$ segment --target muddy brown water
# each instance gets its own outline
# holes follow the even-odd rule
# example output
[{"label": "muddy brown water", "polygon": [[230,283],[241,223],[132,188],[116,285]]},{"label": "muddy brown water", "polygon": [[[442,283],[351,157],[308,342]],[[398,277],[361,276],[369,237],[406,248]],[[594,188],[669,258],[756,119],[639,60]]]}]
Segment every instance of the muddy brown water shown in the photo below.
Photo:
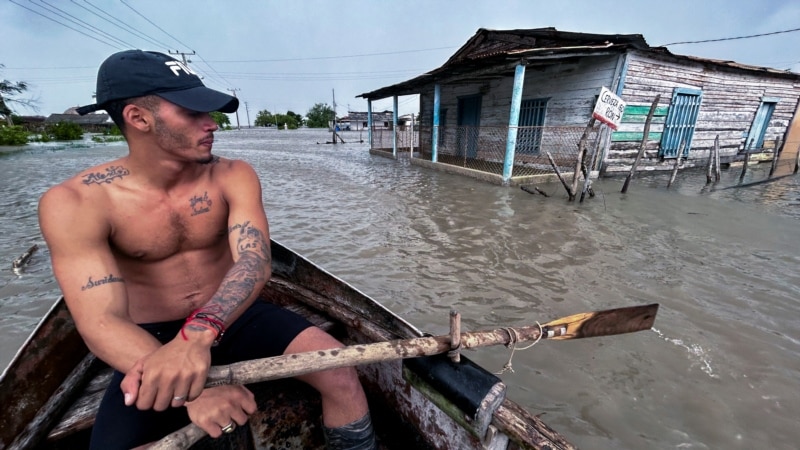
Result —
[{"label": "muddy brown water", "polygon": [[[738,183],[739,168],[723,171],[723,179],[714,188],[706,187],[704,173],[682,172],[670,190],[665,188],[670,174],[636,177],[627,194],[619,194],[623,178],[604,179],[595,183],[596,196],[581,203],[568,203],[560,185],[540,185],[546,197],[369,155],[365,144],[325,145],[330,135],[316,130],[277,131],[261,129],[217,133],[216,154],[250,161],[261,177],[272,236],[379,301],[425,331],[446,334],[450,309],[461,311],[464,331],[533,324],[580,312],[656,302],[662,304],[653,330],[634,334],[569,341],[542,341],[530,349],[512,352],[503,346],[466,353],[489,370],[500,371],[510,358],[513,371],[499,375],[510,386],[508,394],[583,449],[666,449],[797,448],[800,441],[800,301],[799,183],[796,176],[744,189],[721,189]],[[58,294],[36,218],[37,198],[50,186],[88,166],[125,154],[125,146],[86,143],[47,144],[0,156],[0,362],[4,367]],[[41,247],[22,274],[11,271],[11,261],[35,243]],[[745,182],[764,178],[769,168],[751,166]],[[344,133],[347,142],[358,141],[359,134]]]}]

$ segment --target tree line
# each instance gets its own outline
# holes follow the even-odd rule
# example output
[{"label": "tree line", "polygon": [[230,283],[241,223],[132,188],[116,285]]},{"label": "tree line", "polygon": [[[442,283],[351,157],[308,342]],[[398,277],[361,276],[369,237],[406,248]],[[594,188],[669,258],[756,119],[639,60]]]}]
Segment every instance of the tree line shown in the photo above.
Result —
[{"label": "tree line", "polygon": [[[11,81],[4,79],[0,79],[0,145],[24,145],[29,140],[29,133],[18,125],[19,117],[14,112],[10,105],[20,106],[35,109],[35,101],[25,98],[24,94],[28,89],[28,84],[23,81]],[[285,114],[273,113],[265,109],[258,112],[254,124],[256,126],[294,129],[304,126],[311,128],[327,128],[330,121],[334,119],[334,112],[332,107],[325,103],[315,103],[304,116],[288,110]],[[54,139],[59,140],[72,138],[80,133],[80,127],[75,124],[58,124],[45,132],[38,139]],[[230,118],[225,114],[217,112],[211,114],[214,119],[221,129],[230,129]],[[0,70],[5,66],[0,63]]]},{"label": "tree line", "polygon": [[267,127],[274,126],[281,128],[295,129],[302,126],[306,126],[310,128],[328,128],[329,121],[333,120],[333,109],[328,105],[324,103],[316,103],[306,114],[304,117],[292,111],[288,111],[284,114],[273,113],[266,109],[258,112],[254,124],[256,126]]}]

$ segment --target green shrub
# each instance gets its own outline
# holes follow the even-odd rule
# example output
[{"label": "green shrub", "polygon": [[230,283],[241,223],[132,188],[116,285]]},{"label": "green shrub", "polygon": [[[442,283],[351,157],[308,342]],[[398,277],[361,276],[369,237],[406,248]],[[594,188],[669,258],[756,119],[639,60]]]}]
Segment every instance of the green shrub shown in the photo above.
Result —
[{"label": "green shrub", "polygon": [[127,140],[123,136],[101,135],[103,136],[95,135],[91,137],[93,142],[104,143],[119,142],[123,142]]},{"label": "green shrub", "polygon": [[84,133],[80,125],[70,122],[59,122],[55,124],[47,126],[46,133],[52,136],[54,140],[61,141],[74,140],[78,140],[82,139]]},{"label": "green shrub", "polygon": [[104,130],[103,133],[104,136],[110,135],[111,136],[122,136],[122,133],[119,127],[115,124],[109,128]]},{"label": "green shrub", "polygon": [[29,133],[20,126],[0,126],[0,145],[18,146],[27,144]]}]

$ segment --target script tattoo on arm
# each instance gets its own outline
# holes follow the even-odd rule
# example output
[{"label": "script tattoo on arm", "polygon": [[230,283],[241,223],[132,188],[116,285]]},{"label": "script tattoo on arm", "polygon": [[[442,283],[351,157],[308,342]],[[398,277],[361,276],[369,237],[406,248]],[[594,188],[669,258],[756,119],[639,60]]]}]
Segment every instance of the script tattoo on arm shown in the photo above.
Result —
[{"label": "script tattoo on arm", "polygon": [[81,182],[86,185],[97,184],[110,184],[116,179],[120,179],[130,174],[129,170],[122,166],[112,166],[106,167],[104,174],[100,172],[85,174]]},{"label": "script tattoo on arm", "polygon": [[238,259],[231,269],[227,273],[218,290],[203,310],[224,320],[244,301],[254,293],[256,285],[266,280],[265,270],[271,263],[271,256],[267,239],[263,232],[246,221],[246,222],[229,227],[228,231],[230,235],[238,234],[236,248]]},{"label": "script tattoo on arm", "polygon": [[120,277],[115,276],[112,274],[96,279],[94,279],[90,275],[85,285],[81,286],[81,290],[84,291],[102,285],[119,282],[124,284],[124,279]]}]

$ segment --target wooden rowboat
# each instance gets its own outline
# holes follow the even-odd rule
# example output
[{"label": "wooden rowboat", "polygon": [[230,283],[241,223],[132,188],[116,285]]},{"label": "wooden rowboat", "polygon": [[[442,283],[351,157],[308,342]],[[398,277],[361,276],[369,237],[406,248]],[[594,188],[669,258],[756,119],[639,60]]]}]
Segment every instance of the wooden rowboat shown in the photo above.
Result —
[{"label": "wooden rowboat", "polygon": [[[563,437],[518,405],[505,397],[505,386],[500,379],[462,356],[459,363],[452,362],[445,354],[404,360],[398,359],[358,366],[358,370],[369,399],[375,429],[382,449],[568,449],[573,448]],[[5,417],[0,423],[0,450],[24,448],[51,449],[87,449],[89,435],[100,398],[109,381],[110,369],[88,352],[76,329],[62,298],[55,304],[0,377],[0,402],[5,408]],[[264,289],[264,298],[300,313],[348,345],[362,344],[423,337],[423,333],[372,299],[277,242],[272,241],[273,277]],[[202,438],[191,448],[280,449],[324,449],[319,396],[313,389],[292,378],[248,385],[257,397],[259,411],[250,418],[249,425],[219,439]]]}]

